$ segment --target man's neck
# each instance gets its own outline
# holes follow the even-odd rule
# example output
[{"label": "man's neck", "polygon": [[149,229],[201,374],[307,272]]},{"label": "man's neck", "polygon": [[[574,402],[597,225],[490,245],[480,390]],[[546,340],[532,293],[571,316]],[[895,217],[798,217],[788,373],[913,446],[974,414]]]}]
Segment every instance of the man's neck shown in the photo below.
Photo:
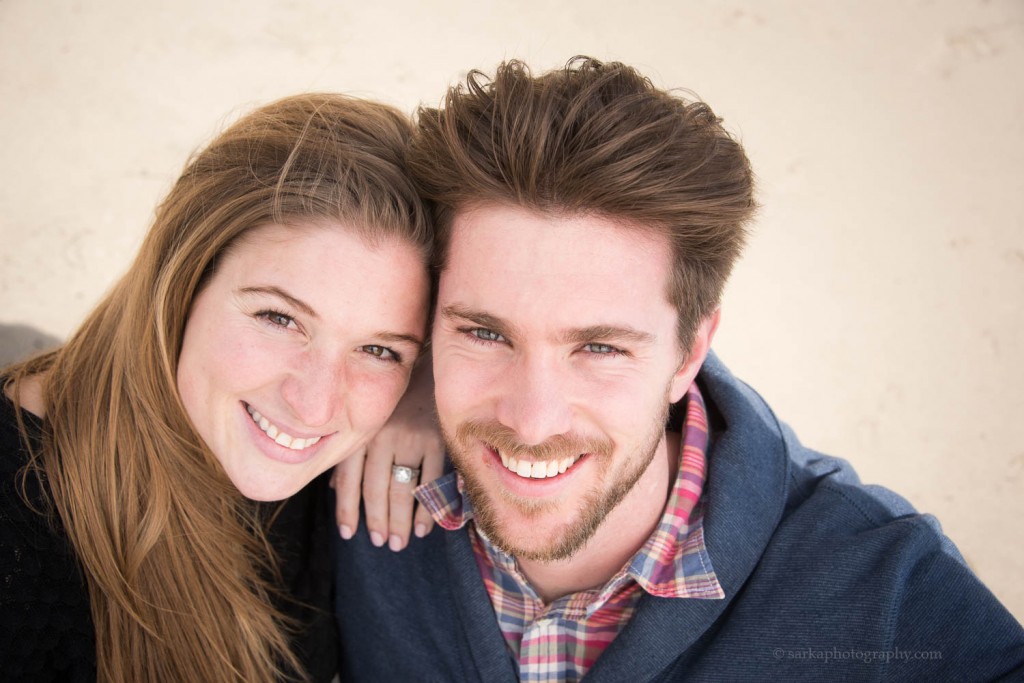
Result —
[{"label": "man's neck", "polygon": [[547,603],[574,592],[600,587],[609,581],[641,548],[657,527],[664,510],[679,464],[680,434],[667,431],[666,438],[659,443],[654,458],[637,483],[620,503],[605,518],[596,532],[581,550],[569,559],[552,562],[543,562],[518,559],[518,566],[539,596]]}]

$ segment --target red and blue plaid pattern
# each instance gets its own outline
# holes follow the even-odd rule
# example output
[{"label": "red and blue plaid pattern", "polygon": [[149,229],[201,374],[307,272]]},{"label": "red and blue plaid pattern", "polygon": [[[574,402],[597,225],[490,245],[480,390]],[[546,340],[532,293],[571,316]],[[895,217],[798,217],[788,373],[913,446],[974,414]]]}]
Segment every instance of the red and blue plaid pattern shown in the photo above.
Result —
[{"label": "red and blue plaid pattern", "polygon": [[[714,599],[724,598],[704,544],[700,498],[705,477],[708,430],[705,404],[695,383],[688,391],[679,470],[659,525],[635,556],[603,587],[563,596],[546,606],[519,570],[514,558],[498,550],[471,524],[469,531],[480,572],[486,586],[507,645],[518,662],[521,681],[578,681],[630,619],[643,592],[659,597]],[[462,496],[462,480],[454,473],[418,488],[415,495],[431,512],[438,524],[449,531],[463,527],[473,518],[470,501]]]}]

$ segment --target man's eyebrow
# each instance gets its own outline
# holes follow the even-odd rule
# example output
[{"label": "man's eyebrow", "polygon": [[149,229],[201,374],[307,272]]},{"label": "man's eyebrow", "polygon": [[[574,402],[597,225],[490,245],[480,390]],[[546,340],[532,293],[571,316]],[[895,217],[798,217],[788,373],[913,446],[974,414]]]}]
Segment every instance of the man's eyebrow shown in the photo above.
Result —
[{"label": "man's eyebrow", "polygon": [[627,326],[605,325],[597,325],[588,327],[573,329],[566,332],[564,338],[566,342],[578,344],[598,341],[619,342],[627,342],[643,344],[648,344],[654,342],[656,338],[653,334]]},{"label": "man's eyebrow", "polygon": [[[655,335],[629,326],[611,325],[596,325],[583,328],[577,328],[566,331],[563,335],[564,342],[576,344],[599,341],[622,342],[649,344],[655,342]],[[458,318],[505,335],[516,330],[506,322],[490,314],[456,304],[444,307],[441,312],[442,317],[450,320]]]},{"label": "man's eyebrow", "polygon": [[505,321],[488,313],[474,310],[459,304],[452,304],[444,307],[441,311],[441,316],[448,320],[461,319],[506,336],[515,333],[515,328]]},{"label": "man's eyebrow", "polygon": [[276,286],[256,286],[254,287],[245,287],[238,290],[240,294],[253,295],[269,295],[279,297],[304,313],[318,320],[319,316],[311,306]]}]

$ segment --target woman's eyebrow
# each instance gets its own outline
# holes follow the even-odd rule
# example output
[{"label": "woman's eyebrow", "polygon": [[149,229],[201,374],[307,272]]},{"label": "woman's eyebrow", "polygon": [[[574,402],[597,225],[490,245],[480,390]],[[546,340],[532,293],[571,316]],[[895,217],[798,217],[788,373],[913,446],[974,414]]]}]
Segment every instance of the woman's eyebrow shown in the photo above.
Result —
[{"label": "woman's eyebrow", "polygon": [[241,288],[237,291],[242,294],[251,295],[267,295],[276,296],[284,300],[307,315],[319,320],[318,315],[310,305],[276,286],[254,286]]},{"label": "woman's eyebrow", "polygon": [[419,349],[423,346],[424,343],[422,339],[413,335],[381,331],[374,336],[384,341],[393,342],[405,342],[413,344]]}]

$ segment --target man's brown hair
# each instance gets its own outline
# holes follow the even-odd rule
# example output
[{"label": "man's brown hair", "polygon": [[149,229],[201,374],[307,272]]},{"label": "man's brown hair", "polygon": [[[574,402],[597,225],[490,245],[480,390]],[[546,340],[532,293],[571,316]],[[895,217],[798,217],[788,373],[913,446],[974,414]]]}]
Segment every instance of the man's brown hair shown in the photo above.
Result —
[{"label": "man's brown hair", "polygon": [[439,266],[443,268],[452,220],[457,211],[488,203],[510,204],[541,212],[599,216],[667,236],[672,246],[674,274],[668,297],[679,312],[679,338],[688,351],[697,327],[718,305],[722,290],[744,241],[744,226],[754,211],[752,172],[742,146],[727,133],[706,103],[679,98],[657,88],[633,67],[579,56],[560,69],[534,77],[524,63],[514,60],[501,63],[492,79],[474,69],[464,83],[449,89],[442,108],[421,108],[408,162],[422,194],[434,203]]}]

